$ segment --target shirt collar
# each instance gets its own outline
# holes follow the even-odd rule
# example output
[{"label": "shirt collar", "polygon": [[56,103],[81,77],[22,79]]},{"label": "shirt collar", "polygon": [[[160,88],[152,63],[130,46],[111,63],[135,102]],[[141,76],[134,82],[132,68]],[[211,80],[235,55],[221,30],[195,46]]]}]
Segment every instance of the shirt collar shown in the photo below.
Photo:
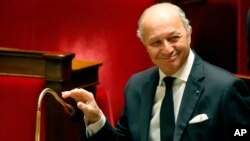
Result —
[{"label": "shirt collar", "polygon": [[[192,50],[190,48],[190,50],[187,60],[179,70],[174,74],[172,76],[185,82],[187,82],[188,77],[191,71],[192,66],[194,61],[194,54]],[[163,78],[167,77],[166,76],[160,68],[159,70],[159,74],[160,78],[159,81],[159,85],[162,85]]]}]

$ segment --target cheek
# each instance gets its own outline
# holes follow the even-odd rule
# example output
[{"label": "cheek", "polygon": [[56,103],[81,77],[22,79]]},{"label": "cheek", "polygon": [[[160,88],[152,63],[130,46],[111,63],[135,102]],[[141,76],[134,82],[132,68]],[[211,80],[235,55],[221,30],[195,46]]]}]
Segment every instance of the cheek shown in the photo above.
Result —
[{"label": "cheek", "polygon": [[178,60],[177,64],[179,64],[181,66],[185,63],[188,57],[189,52],[189,48],[185,47],[186,48],[183,48],[181,53],[179,57],[180,57]]},{"label": "cheek", "polygon": [[190,42],[191,44],[190,40],[186,39],[187,40],[182,40],[184,41],[180,42],[180,44],[176,46],[176,49],[179,53],[180,51],[182,55],[186,55],[189,51],[190,47]]},{"label": "cheek", "polygon": [[190,46],[191,42],[191,37],[189,37],[189,42],[188,40]]},{"label": "cheek", "polygon": [[149,50],[151,51],[147,50],[149,56],[152,62],[156,65],[157,63],[157,53],[155,51]]},{"label": "cheek", "polygon": [[189,35],[186,40],[187,47],[188,46],[190,46],[191,42],[191,36]]},{"label": "cheek", "polygon": [[157,57],[159,53],[159,51],[157,50],[150,49],[152,50],[147,50],[147,51],[149,55],[152,60],[157,58]]}]

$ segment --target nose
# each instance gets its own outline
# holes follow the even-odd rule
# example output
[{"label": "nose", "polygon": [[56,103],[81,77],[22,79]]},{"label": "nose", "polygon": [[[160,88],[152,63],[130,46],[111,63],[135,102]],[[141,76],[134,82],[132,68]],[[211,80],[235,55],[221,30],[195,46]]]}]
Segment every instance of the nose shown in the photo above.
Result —
[{"label": "nose", "polygon": [[161,51],[162,53],[167,54],[171,53],[173,51],[173,47],[171,43],[166,40],[164,40],[163,45],[163,47]]}]

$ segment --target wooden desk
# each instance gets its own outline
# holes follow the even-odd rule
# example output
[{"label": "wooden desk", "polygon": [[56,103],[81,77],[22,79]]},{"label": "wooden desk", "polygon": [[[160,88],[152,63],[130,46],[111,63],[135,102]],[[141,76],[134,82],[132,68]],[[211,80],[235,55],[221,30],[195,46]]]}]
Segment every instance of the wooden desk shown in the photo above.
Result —
[{"label": "wooden desk", "polygon": [[92,89],[92,92],[96,90],[91,88],[93,87],[91,86],[95,86],[94,87],[99,83],[98,78],[98,69],[101,64],[102,63],[96,62],[90,62],[75,60],[73,60],[72,65],[72,81],[73,87],[79,87],[88,89]]},{"label": "wooden desk", "polygon": [[[84,88],[91,91],[95,94],[95,86],[99,83],[98,78],[98,69],[102,64],[99,62],[94,62],[74,60],[75,54],[71,53],[56,53],[52,52],[32,51],[16,49],[6,48],[0,48],[0,75],[22,76],[29,77],[43,77],[46,81],[46,87],[54,89],[58,94],[60,96],[61,91],[69,90],[78,87]],[[64,113],[60,105],[56,102],[52,96],[48,95],[44,98],[46,107],[45,106],[46,116],[46,141],[81,141],[81,134],[84,133],[84,124],[82,120],[83,119],[80,111],[77,112],[76,116],[71,119],[67,118]],[[74,102],[69,100],[69,102],[76,106]]]}]

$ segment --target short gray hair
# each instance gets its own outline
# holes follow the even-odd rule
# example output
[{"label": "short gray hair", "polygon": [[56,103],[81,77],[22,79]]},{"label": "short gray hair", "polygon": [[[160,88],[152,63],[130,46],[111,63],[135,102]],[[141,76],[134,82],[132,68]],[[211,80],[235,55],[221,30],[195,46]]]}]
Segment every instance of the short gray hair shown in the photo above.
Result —
[{"label": "short gray hair", "polygon": [[[189,22],[190,22],[186,17],[185,12],[179,7],[173,4],[167,2],[163,3],[160,3],[153,6],[159,5],[163,5],[161,4],[172,6],[178,13],[181,19],[185,29],[186,29],[186,31],[190,32],[191,28],[190,30],[190,26]],[[142,42],[143,44],[144,42],[144,37],[142,28],[143,24],[143,20],[145,15],[145,11],[147,10],[145,10],[139,19],[138,23],[137,36]]]}]

